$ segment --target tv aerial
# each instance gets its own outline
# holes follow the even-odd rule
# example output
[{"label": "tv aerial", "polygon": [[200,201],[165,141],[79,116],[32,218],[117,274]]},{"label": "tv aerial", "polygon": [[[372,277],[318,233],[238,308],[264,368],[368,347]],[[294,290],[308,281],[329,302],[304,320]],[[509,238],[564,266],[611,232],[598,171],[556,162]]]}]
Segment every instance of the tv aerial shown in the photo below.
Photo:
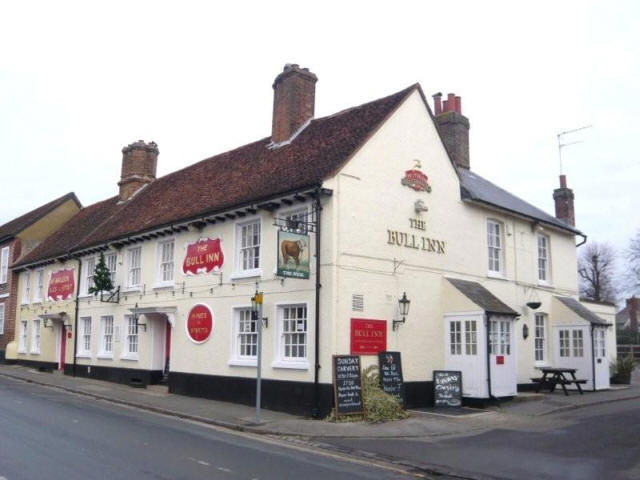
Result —
[{"label": "tv aerial", "polygon": [[563,131],[557,134],[558,143],[559,159],[559,165],[560,175],[564,174],[563,173],[562,158],[562,148],[567,146],[576,144],[583,143],[584,140],[579,140],[567,142],[563,142],[563,136],[565,135],[574,133],[583,130],[588,129],[594,127],[591,125],[584,126],[574,129]]}]

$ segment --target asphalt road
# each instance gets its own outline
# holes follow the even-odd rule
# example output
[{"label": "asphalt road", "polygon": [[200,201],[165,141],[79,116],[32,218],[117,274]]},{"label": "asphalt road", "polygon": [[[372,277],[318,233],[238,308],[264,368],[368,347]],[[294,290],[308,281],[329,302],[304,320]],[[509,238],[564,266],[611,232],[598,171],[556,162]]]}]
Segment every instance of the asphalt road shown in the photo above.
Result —
[{"label": "asphalt road", "polygon": [[326,456],[308,449],[284,447],[275,441],[258,440],[251,435],[229,433],[202,425],[122,407],[0,377],[0,480],[77,479],[209,479],[279,479],[332,479],[404,479],[402,472],[376,468],[369,462],[354,463],[335,456]]},{"label": "asphalt road", "polygon": [[447,438],[411,439],[321,439],[325,443],[405,458],[417,464],[428,464],[448,467],[451,471],[466,472],[494,477],[512,479],[610,480],[625,479],[640,479],[640,400],[635,399],[584,408],[531,420],[528,425],[490,430],[480,434]]}]

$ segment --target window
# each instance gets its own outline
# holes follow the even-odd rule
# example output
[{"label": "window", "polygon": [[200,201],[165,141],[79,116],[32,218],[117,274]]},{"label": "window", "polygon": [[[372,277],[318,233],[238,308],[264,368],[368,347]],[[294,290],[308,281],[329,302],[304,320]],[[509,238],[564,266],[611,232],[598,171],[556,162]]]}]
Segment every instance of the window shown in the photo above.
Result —
[{"label": "window", "polygon": [[600,328],[595,330],[595,341],[596,357],[602,358],[606,357],[605,331],[605,330]]},{"label": "window", "polygon": [[127,283],[127,287],[132,288],[139,287],[141,284],[141,247],[137,247],[128,250],[128,260]]},{"label": "window", "polygon": [[91,345],[91,329],[92,331],[91,317],[82,317],[80,320],[80,327],[79,350],[79,354],[86,355],[90,355]]},{"label": "window", "polygon": [[40,319],[34,319],[32,322],[32,336],[31,349],[31,353],[36,354],[40,354],[40,340],[41,334],[40,329],[41,323]]},{"label": "window", "polygon": [[114,287],[116,286],[115,280],[117,264],[117,255],[114,253],[109,254],[105,255],[105,262],[108,269],[109,269],[111,282]]},{"label": "window", "polygon": [[489,354],[498,354],[498,322],[494,321],[489,321]]},{"label": "window", "polygon": [[138,329],[137,320],[134,315],[125,315],[126,336],[125,341],[125,355],[129,357],[137,358],[138,354]]},{"label": "window", "polygon": [[500,350],[501,354],[507,355],[511,355],[511,322],[507,321],[501,321],[500,324],[501,331],[500,340],[501,346]]},{"label": "window", "polygon": [[233,312],[234,320],[234,328],[235,332],[234,337],[233,357],[230,361],[230,364],[252,366],[256,366],[257,352],[257,319],[252,315],[251,308],[244,307],[240,308],[235,308]]},{"label": "window", "polygon": [[477,355],[477,338],[476,321],[468,321],[468,319],[465,323],[465,353],[468,355]]},{"label": "window", "polygon": [[306,305],[292,305],[279,307],[278,312],[278,318],[280,330],[280,345],[279,352],[282,360],[307,361],[307,309]]},{"label": "window", "polygon": [[534,339],[535,361],[538,362],[544,362],[545,360],[546,343],[545,320],[545,315],[539,313],[535,315],[535,334]]},{"label": "window", "polygon": [[570,330],[560,330],[559,333],[560,353],[560,357],[570,357],[570,343],[569,336]]},{"label": "window", "polygon": [[489,322],[489,353],[495,355],[511,355],[511,321],[500,321],[494,320]]},{"label": "window", "polygon": [[22,303],[25,304],[29,303],[30,299],[30,272],[26,271],[23,276],[23,290]]},{"label": "window", "polygon": [[503,271],[503,263],[502,258],[503,258],[502,235],[502,224],[495,220],[489,219],[487,222],[487,234],[488,256],[488,272],[495,274],[502,275]]},{"label": "window", "polygon": [[0,303],[0,334],[1,336],[4,332],[4,327],[5,309],[5,305],[4,303]]},{"label": "window", "polygon": [[173,285],[174,281],[174,240],[159,242],[158,247],[158,284],[163,285]]},{"label": "window", "polygon": [[42,302],[43,298],[44,276],[44,271],[45,270],[41,269],[36,271],[36,282],[34,294],[34,302]]},{"label": "window", "polygon": [[583,334],[582,330],[572,330],[573,346],[573,357],[583,357]]},{"label": "window", "polygon": [[82,289],[83,294],[89,295],[89,289],[94,287],[94,277],[95,271],[96,259],[97,258],[93,257],[86,260],[86,266],[84,282]]},{"label": "window", "polygon": [[258,274],[257,270],[260,268],[260,246],[261,236],[259,219],[248,223],[237,225],[237,236],[238,252],[237,271],[253,274]]},{"label": "window", "polygon": [[462,340],[461,325],[461,321],[450,321],[450,351],[451,355],[460,355],[462,352]]},{"label": "window", "polygon": [[114,322],[113,316],[101,316],[101,330],[100,353],[101,355],[111,357],[113,354],[113,344]]},{"label": "window", "polygon": [[538,260],[538,278],[540,282],[548,283],[550,279],[549,270],[549,238],[542,234],[538,234],[537,238]]},{"label": "window", "polygon": [[9,257],[10,251],[10,247],[7,246],[2,248],[0,255],[0,284],[7,283],[8,275]]},{"label": "window", "polygon": [[26,353],[27,337],[27,322],[25,321],[20,321],[19,334],[19,342],[18,351],[21,353]]}]

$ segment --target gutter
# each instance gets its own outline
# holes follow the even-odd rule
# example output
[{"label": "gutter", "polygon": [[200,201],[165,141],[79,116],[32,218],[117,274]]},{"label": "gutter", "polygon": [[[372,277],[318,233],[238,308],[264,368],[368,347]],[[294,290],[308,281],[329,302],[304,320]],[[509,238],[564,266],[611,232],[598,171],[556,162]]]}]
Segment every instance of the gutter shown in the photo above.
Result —
[{"label": "gutter", "polygon": [[587,235],[580,233],[579,235],[584,239],[579,243],[576,246],[576,248],[579,247],[587,242]]},{"label": "gutter", "polygon": [[490,349],[490,319],[491,315],[489,312],[485,312],[486,328],[486,349],[487,371],[487,375],[488,395],[489,399],[494,398],[492,394],[491,368]]},{"label": "gutter", "polygon": [[78,323],[79,301],[79,293],[81,277],[82,267],[82,262],[81,258],[78,258],[78,277],[76,288],[75,310],[74,327],[74,338],[73,361],[73,366],[72,373],[74,378],[76,375],[77,352],[78,334]]}]

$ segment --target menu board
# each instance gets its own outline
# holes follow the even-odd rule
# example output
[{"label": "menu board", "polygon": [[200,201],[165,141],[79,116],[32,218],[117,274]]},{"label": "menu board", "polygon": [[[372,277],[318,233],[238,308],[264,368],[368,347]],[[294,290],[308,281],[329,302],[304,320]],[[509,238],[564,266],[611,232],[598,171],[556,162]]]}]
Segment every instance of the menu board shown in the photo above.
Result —
[{"label": "menu board", "polygon": [[383,390],[388,394],[396,398],[402,407],[405,408],[406,404],[400,352],[379,352],[379,369],[381,382]]},{"label": "menu board", "polygon": [[462,371],[434,371],[433,374],[434,396],[434,405],[437,407],[462,407]]},{"label": "menu board", "polygon": [[345,355],[333,355],[333,384],[336,416],[343,415],[360,414],[364,414],[364,406],[362,392],[362,382],[359,356]]}]

